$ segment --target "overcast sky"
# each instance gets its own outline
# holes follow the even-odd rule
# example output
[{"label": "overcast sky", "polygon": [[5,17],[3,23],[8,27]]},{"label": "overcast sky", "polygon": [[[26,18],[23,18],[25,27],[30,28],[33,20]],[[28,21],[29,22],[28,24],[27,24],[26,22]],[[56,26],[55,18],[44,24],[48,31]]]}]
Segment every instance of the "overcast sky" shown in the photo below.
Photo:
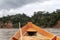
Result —
[{"label": "overcast sky", "polygon": [[9,15],[14,15],[20,13],[22,13],[20,14],[24,13],[28,16],[32,16],[34,11],[47,11],[51,12],[57,9],[60,9],[60,0],[0,0],[0,16],[1,18],[4,14],[4,16]]}]

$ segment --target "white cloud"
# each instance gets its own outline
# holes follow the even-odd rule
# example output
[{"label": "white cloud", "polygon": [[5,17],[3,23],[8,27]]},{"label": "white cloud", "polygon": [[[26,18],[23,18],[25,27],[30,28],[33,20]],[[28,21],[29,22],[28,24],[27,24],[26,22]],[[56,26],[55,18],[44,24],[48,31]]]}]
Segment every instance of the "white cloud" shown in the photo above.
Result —
[{"label": "white cloud", "polygon": [[36,11],[45,11],[43,10],[51,12],[55,10],[60,8],[60,0],[49,0],[51,1],[40,2],[42,3],[38,2],[27,4],[21,7],[15,9],[5,10],[3,11],[2,9],[0,12],[1,16],[3,13],[7,13],[4,15],[9,15],[7,14],[12,15],[19,13],[22,13],[20,14],[24,13],[29,16],[33,15],[33,12]]}]

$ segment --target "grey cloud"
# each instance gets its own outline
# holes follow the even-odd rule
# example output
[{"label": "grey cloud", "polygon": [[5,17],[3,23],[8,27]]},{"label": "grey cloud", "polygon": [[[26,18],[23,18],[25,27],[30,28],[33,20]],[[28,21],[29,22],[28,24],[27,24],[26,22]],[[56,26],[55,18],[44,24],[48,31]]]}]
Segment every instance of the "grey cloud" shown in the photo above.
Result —
[{"label": "grey cloud", "polygon": [[47,1],[45,0],[0,0],[0,9],[7,9],[20,7],[24,5],[29,3],[40,2]]}]

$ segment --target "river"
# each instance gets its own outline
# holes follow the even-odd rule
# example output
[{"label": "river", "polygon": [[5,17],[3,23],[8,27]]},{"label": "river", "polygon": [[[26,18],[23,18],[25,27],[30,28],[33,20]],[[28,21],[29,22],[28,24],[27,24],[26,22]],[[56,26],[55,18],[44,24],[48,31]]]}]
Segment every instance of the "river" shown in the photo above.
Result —
[{"label": "river", "polygon": [[[9,40],[11,36],[13,36],[14,33],[20,29],[0,29],[0,40]],[[60,36],[60,29],[54,28],[44,28],[45,30],[50,32],[58,36]]]}]

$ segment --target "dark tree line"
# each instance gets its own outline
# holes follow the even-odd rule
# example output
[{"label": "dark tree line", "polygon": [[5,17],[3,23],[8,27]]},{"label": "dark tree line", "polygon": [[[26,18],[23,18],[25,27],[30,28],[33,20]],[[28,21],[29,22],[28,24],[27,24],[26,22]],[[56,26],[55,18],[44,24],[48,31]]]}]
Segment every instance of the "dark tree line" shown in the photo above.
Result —
[{"label": "dark tree line", "polygon": [[32,22],[37,25],[43,27],[52,27],[57,24],[57,21],[60,20],[60,9],[57,9],[57,10],[50,13],[48,12],[42,11],[34,12],[34,15],[31,17],[25,15],[24,13],[22,14],[18,13],[20,14],[13,15],[9,16],[11,15],[1,17],[0,19],[0,23],[1,28],[3,28],[1,25],[5,25],[3,24],[9,21],[11,21],[13,23],[13,27],[16,28],[18,28],[18,24],[20,21],[21,25],[22,26],[23,26],[28,22]]}]

